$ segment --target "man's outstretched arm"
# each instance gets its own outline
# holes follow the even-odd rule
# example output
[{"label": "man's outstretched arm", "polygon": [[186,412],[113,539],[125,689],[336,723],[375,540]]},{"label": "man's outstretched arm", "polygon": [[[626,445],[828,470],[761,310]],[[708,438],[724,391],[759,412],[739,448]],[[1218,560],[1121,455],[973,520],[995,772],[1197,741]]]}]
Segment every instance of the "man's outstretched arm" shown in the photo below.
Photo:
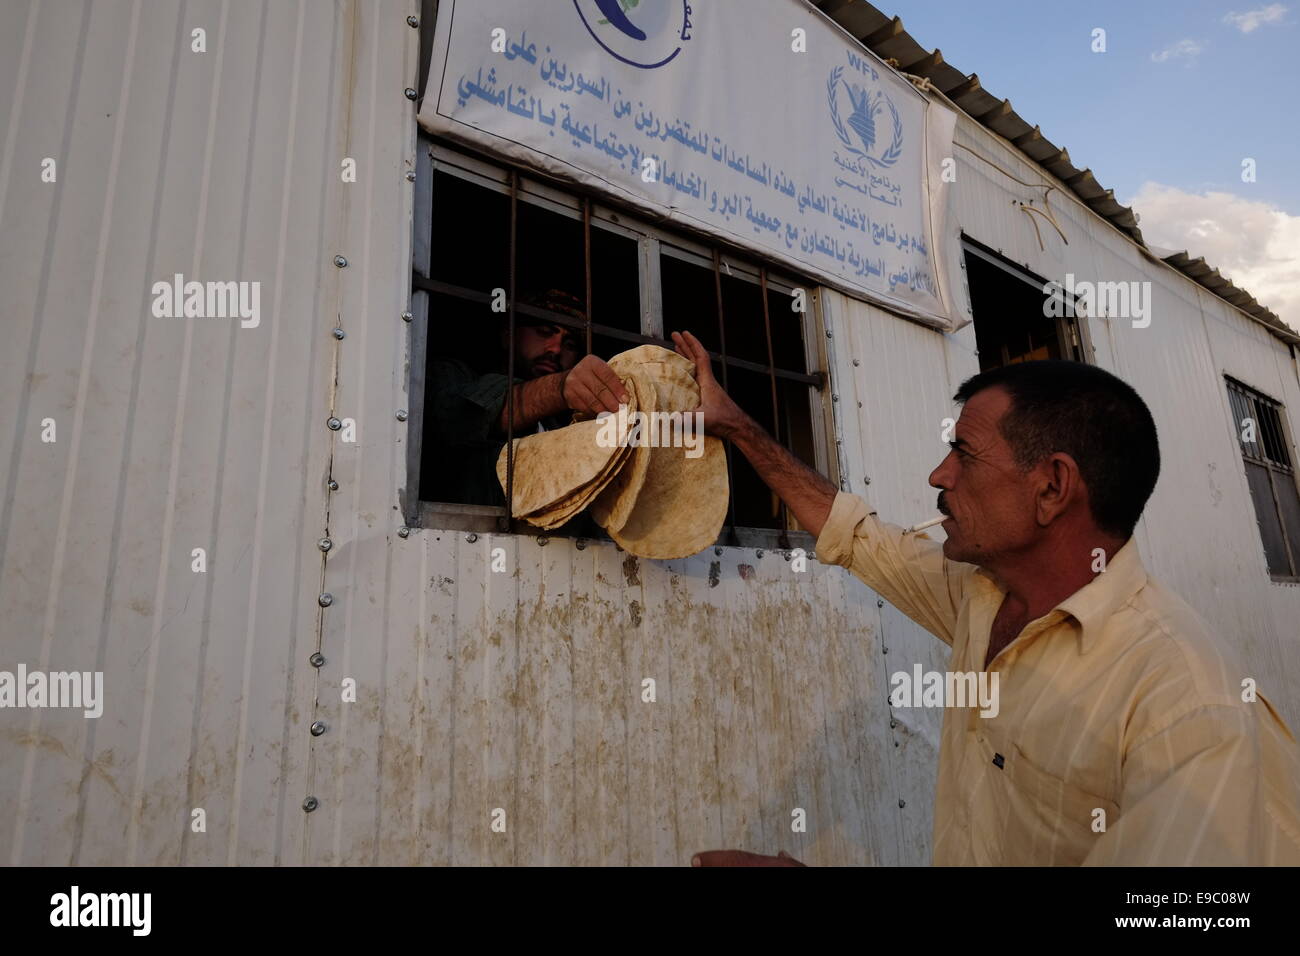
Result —
[{"label": "man's outstretched arm", "polygon": [[731,441],[747,458],[766,485],[784,501],[801,525],[815,538],[820,536],[838,492],[831,482],[801,461],[771,437],[725,393],[714,377],[707,351],[690,332],[673,332],[672,337],[678,353],[695,363],[697,380],[701,393],[699,411],[703,413],[706,432]]}]

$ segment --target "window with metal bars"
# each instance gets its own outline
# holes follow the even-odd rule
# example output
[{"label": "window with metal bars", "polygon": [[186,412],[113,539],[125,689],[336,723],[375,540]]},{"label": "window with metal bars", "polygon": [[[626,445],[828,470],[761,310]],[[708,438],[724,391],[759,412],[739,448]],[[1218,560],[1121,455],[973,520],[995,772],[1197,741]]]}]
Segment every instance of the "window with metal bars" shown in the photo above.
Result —
[{"label": "window with metal bars", "polygon": [[[715,375],[736,401],[800,459],[830,475],[832,439],[815,285],[749,257],[649,223],[634,215],[438,141],[422,137],[417,174],[412,283],[411,421],[405,510],[410,524],[426,527],[535,533],[539,530],[509,514],[493,463],[506,442],[537,427],[516,427],[507,409],[504,430],[465,429],[477,412],[480,382],[488,406],[509,381],[527,380],[529,368],[519,369],[515,337],[523,323],[547,322],[551,333],[566,329],[577,345],[577,355],[594,354],[604,359],[646,342],[673,349],[668,332],[690,329],[713,355]],[[748,463],[727,444],[730,506],[719,544],[780,547],[811,546],[811,540]],[[604,532],[583,513],[554,534],[603,538]],[[549,289],[567,294],[580,309],[554,310],[536,296]],[[543,427],[562,427],[568,415],[543,422]],[[507,487],[513,483],[513,456],[507,456]],[[446,400],[451,380],[456,401]]]},{"label": "window with metal bars", "polygon": [[1231,410],[1270,575],[1274,580],[1300,581],[1300,489],[1297,484],[1283,407],[1280,403],[1225,375]]}]

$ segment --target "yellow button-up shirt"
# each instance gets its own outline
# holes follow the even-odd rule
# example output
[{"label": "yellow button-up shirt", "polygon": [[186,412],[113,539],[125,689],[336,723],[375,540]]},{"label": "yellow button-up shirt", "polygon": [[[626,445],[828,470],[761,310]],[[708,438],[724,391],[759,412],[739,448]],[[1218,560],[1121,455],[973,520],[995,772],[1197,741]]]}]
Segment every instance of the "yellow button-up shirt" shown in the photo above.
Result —
[{"label": "yellow button-up shirt", "polygon": [[[949,706],[945,709],[934,811],[934,863],[938,865],[1300,865],[1300,747],[1282,719],[1256,688],[1272,676],[1246,671],[1233,651],[1184,601],[1147,575],[1131,537],[1093,580],[1023,629],[989,664],[999,679],[996,715],[980,717],[980,706]],[[879,520],[861,497],[840,492],[815,546],[819,561],[845,566],[876,592],[951,647],[950,672],[983,672],[992,623],[1006,593],[986,570],[944,558],[941,543]]]}]

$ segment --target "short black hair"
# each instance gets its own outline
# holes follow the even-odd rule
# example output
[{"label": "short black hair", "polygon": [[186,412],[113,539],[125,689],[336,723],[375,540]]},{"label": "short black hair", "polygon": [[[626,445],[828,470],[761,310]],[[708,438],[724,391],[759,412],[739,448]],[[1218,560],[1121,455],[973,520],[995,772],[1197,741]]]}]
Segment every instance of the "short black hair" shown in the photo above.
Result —
[{"label": "short black hair", "polygon": [[1131,535],[1159,476],[1160,460],[1156,427],[1147,405],[1132,387],[1104,369],[1078,362],[1062,360],[1033,360],[986,370],[964,381],[952,399],[960,404],[987,388],[1002,387],[1011,395],[1011,406],[998,425],[1020,468],[1026,471],[1058,451],[1074,457],[1088,490],[1092,517],[1102,531],[1126,539]]}]

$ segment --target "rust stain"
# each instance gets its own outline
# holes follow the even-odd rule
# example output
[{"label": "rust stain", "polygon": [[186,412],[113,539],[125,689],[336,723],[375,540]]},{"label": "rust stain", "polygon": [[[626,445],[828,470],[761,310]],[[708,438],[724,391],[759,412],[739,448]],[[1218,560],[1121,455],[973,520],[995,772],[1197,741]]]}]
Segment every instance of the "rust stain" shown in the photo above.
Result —
[{"label": "rust stain", "polygon": [[720,577],[720,561],[712,561],[709,568],[708,579],[710,588],[718,587]]},{"label": "rust stain", "polygon": [[634,626],[640,627],[642,622],[642,611],[641,606],[638,601],[632,600],[628,606],[629,610]]},{"label": "rust stain", "polygon": [[640,586],[638,559],[633,555],[629,554],[622,563],[622,568],[626,582],[628,586]]},{"label": "rust stain", "polygon": [[738,569],[740,576],[743,580],[749,580],[753,577],[755,572],[753,566],[746,564],[739,564]]},{"label": "rust stain", "polygon": [[128,607],[140,614],[147,617],[152,615],[153,609],[152,603],[149,599],[143,598],[137,598],[127,603]]}]

